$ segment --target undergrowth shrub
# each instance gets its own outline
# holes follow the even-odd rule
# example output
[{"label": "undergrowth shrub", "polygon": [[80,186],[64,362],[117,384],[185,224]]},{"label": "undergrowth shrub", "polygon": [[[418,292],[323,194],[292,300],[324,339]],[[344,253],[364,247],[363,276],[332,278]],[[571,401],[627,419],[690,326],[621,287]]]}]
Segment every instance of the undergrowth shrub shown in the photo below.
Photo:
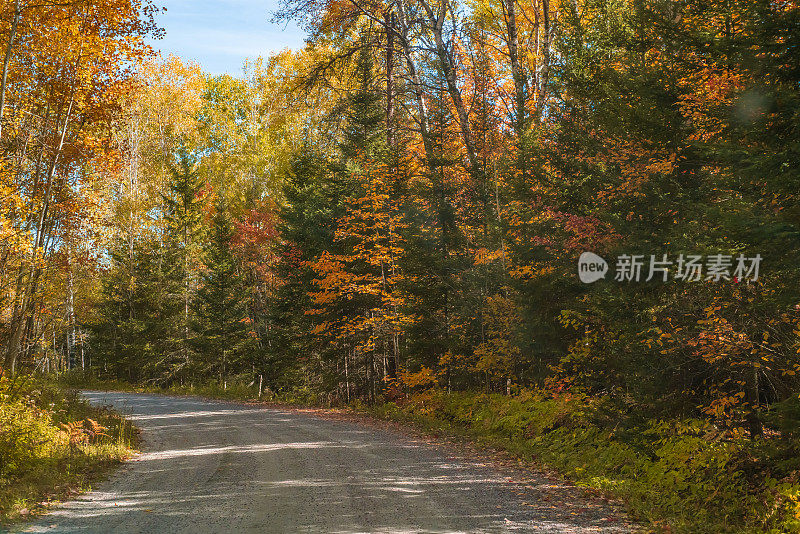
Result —
[{"label": "undergrowth shrub", "polygon": [[135,431],[131,424],[109,409],[91,406],[79,398],[77,392],[59,387],[51,383],[20,376],[11,380],[0,376],[0,522],[4,523],[24,517],[43,509],[40,503],[63,496],[88,486],[94,474],[130,455],[135,439]]},{"label": "undergrowth shrub", "polygon": [[11,398],[8,394],[0,393],[0,485],[27,470],[40,458],[47,455],[53,447],[60,441],[58,429],[53,424],[50,412],[40,409],[29,398]]}]

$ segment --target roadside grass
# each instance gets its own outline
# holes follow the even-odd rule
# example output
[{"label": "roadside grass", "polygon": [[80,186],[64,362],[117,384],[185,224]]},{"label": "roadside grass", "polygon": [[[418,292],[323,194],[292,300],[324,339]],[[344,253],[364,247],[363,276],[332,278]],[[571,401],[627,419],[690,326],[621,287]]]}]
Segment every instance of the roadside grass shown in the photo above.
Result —
[{"label": "roadside grass", "polygon": [[[556,395],[541,391],[524,391],[512,396],[471,392],[450,393],[433,389],[370,406],[357,402],[348,406],[351,411],[410,425],[429,433],[469,440],[477,446],[503,450],[527,462],[556,470],[567,480],[624,501],[630,516],[654,532],[711,534],[724,533],[800,533],[800,444],[796,437],[774,435],[752,440],[734,431],[726,431],[700,419],[657,420],[632,413],[623,413],[604,398],[575,395]],[[90,381],[82,383],[75,376],[69,378],[73,385],[87,388],[191,395],[235,401],[274,403],[318,407],[327,404],[307,390],[278,395],[267,391],[258,399],[258,385],[229,383],[227,388],[214,384],[163,389],[155,387],[135,388],[114,382]]]},{"label": "roadside grass", "polygon": [[0,378],[0,526],[31,518],[46,511],[50,505],[90,488],[114,466],[133,454],[137,439],[136,429],[118,414],[107,408],[93,407],[79,397],[76,392],[49,382],[19,376],[12,379]]},{"label": "roadside grass", "polygon": [[643,419],[616,411],[605,399],[566,395],[555,396],[538,391],[524,391],[514,396],[474,393],[448,393],[438,389],[414,394],[410,398],[363,408],[367,412],[383,419],[409,423],[431,432],[460,434],[481,445],[505,450],[522,459],[552,468],[577,485],[599,490],[624,502],[632,518],[641,521],[653,531],[691,533],[800,533],[800,485],[796,442],[773,439],[751,440],[735,433],[722,432],[706,421],[688,419],[667,421]]}]

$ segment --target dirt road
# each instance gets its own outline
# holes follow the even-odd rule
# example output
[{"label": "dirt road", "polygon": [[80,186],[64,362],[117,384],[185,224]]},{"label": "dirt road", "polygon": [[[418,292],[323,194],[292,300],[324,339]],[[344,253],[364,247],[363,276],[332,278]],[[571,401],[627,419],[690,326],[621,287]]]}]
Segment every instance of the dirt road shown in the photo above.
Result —
[{"label": "dirt road", "polygon": [[351,421],[319,417],[306,412],[156,395],[86,392],[93,403],[110,404],[127,415],[143,430],[142,454],[120,468],[112,478],[93,491],[43,517],[23,532],[188,534],[217,533],[417,533],[535,532],[558,533],[626,532],[630,529],[607,505],[590,500],[544,476],[534,475],[522,480],[509,473],[453,451],[397,432]]}]

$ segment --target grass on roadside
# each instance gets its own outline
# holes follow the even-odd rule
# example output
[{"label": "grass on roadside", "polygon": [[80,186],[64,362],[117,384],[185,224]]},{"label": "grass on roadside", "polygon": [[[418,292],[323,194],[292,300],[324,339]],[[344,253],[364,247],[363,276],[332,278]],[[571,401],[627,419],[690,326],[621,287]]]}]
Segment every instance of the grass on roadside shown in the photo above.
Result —
[{"label": "grass on roadside", "polygon": [[79,397],[77,392],[46,382],[19,375],[16,379],[0,378],[0,524],[7,524],[29,518],[45,511],[48,505],[88,489],[112,467],[133,454],[137,436],[133,426],[110,409],[91,406]]}]

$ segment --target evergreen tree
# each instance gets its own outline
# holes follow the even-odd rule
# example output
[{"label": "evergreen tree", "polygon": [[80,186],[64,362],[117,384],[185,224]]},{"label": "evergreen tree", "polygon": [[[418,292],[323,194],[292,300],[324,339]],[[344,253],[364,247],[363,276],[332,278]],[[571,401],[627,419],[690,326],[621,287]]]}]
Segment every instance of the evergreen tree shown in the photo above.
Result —
[{"label": "evergreen tree", "polygon": [[381,362],[383,375],[395,367],[398,359],[396,337],[393,344],[389,339],[396,328],[397,311],[392,303],[392,287],[398,276],[396,261],[398,214],[389,195],[392,181],[390,175],[383,96],[379,88],[369,47],[370,34],[362,34],[355,70],[356,86],[340,103],[338,109],[344,117],[343,139],[339,146],[340,159],[332,174],[339,202],[333,241],[314,263],[316,278],[312,294],[315,307],[308,311],[316,317],[315,333],[326,363],[328,388],[343,386],[342,396],[349,399],[355,394],[374,399]]},{"label": "evergreen tree", "polygon": [[343,98],[336,110],[342,114],[345,120],[343,131],[343,140],[339,147],[343,162],[351,164],[365,157],[374,157],[381,153],[385,158],[386,144],[386,136],[385,113],[382,108],[383,96],[377,87],[377,80],[375,75],[372,57],[368,42],[369,37],[365,35],[361,39],[360,49],[356,65],[356,75],[357,83],[353,91]]},{"label": "evergreen tree", "polygon": [[266,354],[264,365],[268,382],[272,388],[301,383],[309,376],[301,370],[315,351],[309,334],[313,318],[305,313],[311,306],[310,293],[313,289],[314,272],[307,266],[324,251],[330,247],[333,240],[336,218],[341,214],[340,190],[333,181],[328,161],[310,147],[303,147],[293,159],[288,173],[284,180],[283,194],[285,201],[280,211],[280,222],[278,229],[281,238],[278,246],[279,260],[275,269],[277,277],[283,282],[272,295],[269,311],[267,335],[265,340]]},{"label": "evergreen tree", "polygon": [[180,264],[174,254],[174,249],[163,247],[153,235],[134,240],[132,252],[128,241],[118,241],[110,253],[111,265],[103,279],[101,296],[97,315],[92,325],[94,353],[92,359],[94,368],[103,376],[126,379],[135,382],[143,381],[168,382],[181,366],[179,343],[181,316],[180,300],[172,296],[180,293]]},{"label": "evergreen tree", "polygon": [[414,296],[415,306],[413,310],[418,319],[408,333],[408,351],[414,359],[408,362],[409,369],[416,372],[420,367],[437,368],[441,358],[457,349],[453,332],[453,305],[459,298],[453,293],[458,286],[458,273],[465,267],[458,253],[464,246],[463,233],[459,227],[455,201],[458,191],[457,163],[460,159],[455,120],[448,103],[446,90],[440,67],[433,60],[423,72],[428,85],[435,88],[430,94],[428,102],[429,119],[428,132],[432,153],[426,163],[424,180],[419,180],[406,201],[405,210],[410,221],[404,236],[409,251],[402,259],[402,267],[410,282],[404,290]]},{"label": "evergreen tree", "polygon": [[170,166],[171,180],[168,185],[168,193],[163,195],[165,218],[169,230],[166,242],[168,247],[174,247],[179,258],[182,287],[180,293],[183,307],[182,328],[182,351],[185,368],[190,365],[189,343],[190,333],[190,316],[191,302],[195,288],[195,262],[197,258],[199,237],[201,230],[202,207],[204,203],[203,190],[206,184],[200,177],[195,159],[183,146],[179,151],[177,163]]},{"label": "evergreen tree", "polygon": [[[335,113],[344,118],[343,139],[339,146],[339,160],[327,170],[321,158],[304,154],[295,160],[285,191],[288,206],[282,213],[281,235],[285,238],[283,267],[286,277],[276,307],[275,330],[288,341],[277,345],[316,360],[315,369],[324,389],[338,392],[342,398],[350,398],[351,393],[373,397],[380,373],[394,372],[397,359],[397,307],[391,296],[391,285],[395,283],[399,212],[391,195],[393,188],[385,137],[385,116],[368,47],[363,39],[356,66],[357,86],[338,104]],[[326,271],[330,267],[355,284],[348,288],[332,283],[337,274]]]},{"label": "evergreen tree", "polygon": [[190,326],[194,335],[191,343],[198,360],[196,367],[204,375],[216,375],[222,381],[233,372],[237,371],[238,358],[242,355],[249,336],[246,290],[237,261],[231,248],[234,232],[232,222],[224,206],[218,204],[210,229],[210,238],[202,251],[205,267],[200,276],[200,284],[193,306],[194,316]]}]

